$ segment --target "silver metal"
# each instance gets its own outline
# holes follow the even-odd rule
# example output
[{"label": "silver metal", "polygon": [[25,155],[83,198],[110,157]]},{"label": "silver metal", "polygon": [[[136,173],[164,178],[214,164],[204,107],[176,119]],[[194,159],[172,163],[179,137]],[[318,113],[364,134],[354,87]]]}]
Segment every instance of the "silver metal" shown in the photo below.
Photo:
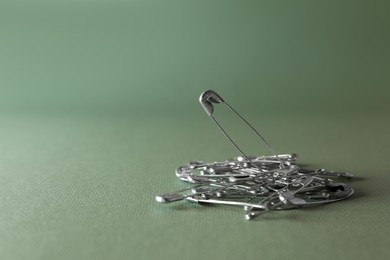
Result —
[{"label": "silver metal", "polygon": [[266,145],[280,163],[280,167],[283,168],[283,164],[274,150],[269,143],[250,123],[243,117],[231,106],[219,95],[213,90],[207,90],[200,95],[199,101],[207,113],[213,121],[218,127],[225,136],[236,148],[244,157],[247,161],[252,162],[249,158],[237,144],[236,144],[219,123],[213,116],[214,108],[213,104],[223,103],[226,106],[242,120],[249,126]]},{"label": "silver metal", "polygon": [[[355,192],[348,184],[337,182],[341,179],[351,180],[354,176],[348,172],[336,172],[323,169],[313,169],[302,168],[297,162],[298,154],[277,154],[260,133],[219,95],[211,89],[202,93],[199,100],[206,112],[226,137],[242,155],[225,161],[219,161],[210,163],[201,161],[192,161],[188,164],[177,168],[175,172],[178,179],[197,185],[181,190],[154,197],[158,203],[168,203],[186,200],[191,202],[228,205],[244,207],[245,212],[245,219],[250,220],[269,211],[294,209],[324,205],[346,199]],[[213,116],[214,104],[223,103],[249,126],[263,141],[274,155],[268,156],[248,156],[233,140]]]}]

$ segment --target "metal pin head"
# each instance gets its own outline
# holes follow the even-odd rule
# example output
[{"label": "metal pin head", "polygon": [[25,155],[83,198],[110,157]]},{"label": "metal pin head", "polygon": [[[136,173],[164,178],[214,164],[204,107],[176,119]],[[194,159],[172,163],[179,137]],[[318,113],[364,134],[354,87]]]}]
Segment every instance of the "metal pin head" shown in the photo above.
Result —
[{"label": "metal pin head", "polygon": [[185,196],[178,194],[172,193],[168,193],[170,194],[159,195],[155,197],[155,200],[160,203],[169,203],[182,200],[185,199]]},{"label": "metal pin head", "polygon": [[221,96],[218,95],[215,91],[211,90],[207,90],[200,95],[199,101],[206,112],[209,116],[211,116],[214,110],[213,103],[220,103],[224,102],[224,101]]}]

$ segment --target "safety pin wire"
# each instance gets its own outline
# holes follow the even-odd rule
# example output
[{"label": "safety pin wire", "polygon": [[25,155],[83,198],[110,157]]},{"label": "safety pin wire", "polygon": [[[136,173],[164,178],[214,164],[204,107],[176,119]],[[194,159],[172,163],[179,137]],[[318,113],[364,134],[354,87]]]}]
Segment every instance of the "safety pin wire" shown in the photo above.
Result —
[{"label": "safety pin wire", "polygon": [[237,144],[233,140],[227,133],[217,120],[212,115],[213,111],[213,107],[212,103],[222,103],[226,106],[242,120],[253,130],[262,141],[266,144],[269,149],[274,155],[279,162],[280,166],[279,166],[281,170],[285,167],[282,161],[277,154],[270,144],[251,124],[242,116],[231,106],[221,97],[213,90],[207,90],[201,94],[200,98],[200,102],[205,109],[207,113],[220,130],[224,135],[244,157],[251,164],[260,170],[261,170],[256,164],[252,162],[249,158]]}]

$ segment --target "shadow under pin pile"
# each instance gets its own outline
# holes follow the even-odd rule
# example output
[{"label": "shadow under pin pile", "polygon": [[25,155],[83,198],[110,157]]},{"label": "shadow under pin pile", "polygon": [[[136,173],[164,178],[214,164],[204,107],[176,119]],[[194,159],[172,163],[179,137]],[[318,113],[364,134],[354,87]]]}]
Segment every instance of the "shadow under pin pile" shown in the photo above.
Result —
[{"label": "shadow under pin pile", "polygon": [[[200,102],[207,113],[230,142],[239,150],[242,155],[233,159],[220,162],[207,163],[200,161],[194,161],[185,166],[181,166],[176,169],[176,176],[183,181],[197,184],[193,187],[157,196],[156,201],[162,203],[169,203],[177,201],[186,200],[191,202],[232,205],[244,207],[245,211],[245,218],[249,220],[269,210],[281,210],[317,206],[339,201],[347,198],[353,194],[353,189],[346,184],[336,181],[341,178],[350,179],[354,176],[347,172],[335,172],[322,169],[313,170],[301,168],[296,162],[298,158],[297,154],[276,154],[270,145],[257,130],[214,91],[208,90],[201,94]],[[274,155],[254,157],[247,156],[225,131],[213,116],[214,107],[215,103],[223,103],[246,123],[265,143]]]}]

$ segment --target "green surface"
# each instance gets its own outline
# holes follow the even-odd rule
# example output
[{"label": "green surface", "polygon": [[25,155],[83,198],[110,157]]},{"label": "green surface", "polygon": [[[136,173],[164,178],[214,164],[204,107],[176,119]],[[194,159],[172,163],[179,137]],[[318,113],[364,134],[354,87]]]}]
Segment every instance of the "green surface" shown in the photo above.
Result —
[{"label": "green surface", "polygon": [[[387,1],[68,1],[1,1],[0,10],[0,259],[216,259],[390,259],[389,199],[390,106],[389,102],[390,64],[389,5]],[[238,155],[208,118],[197,101],[199,94],[208,87],[215,89],[261,131],[279,153],[295,152],[300,154],[301,162],[314,167],[350,171],[360,178],[350,182],[356,191],[353,197],[342,202],[311,209],[271,212],[251,221],[244,221],[243,209],[227,206],[203,206],[182,202],[166,205],[156,203],[153,196],[189,186],[175,178],[174,168],[191,160],[222,160]],[[225,109],[217,106],[216,114],[249,154],[268,154],[264,145],[253,141],[254,135]]]}]

